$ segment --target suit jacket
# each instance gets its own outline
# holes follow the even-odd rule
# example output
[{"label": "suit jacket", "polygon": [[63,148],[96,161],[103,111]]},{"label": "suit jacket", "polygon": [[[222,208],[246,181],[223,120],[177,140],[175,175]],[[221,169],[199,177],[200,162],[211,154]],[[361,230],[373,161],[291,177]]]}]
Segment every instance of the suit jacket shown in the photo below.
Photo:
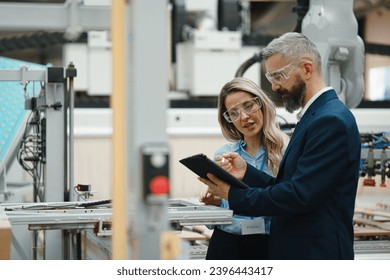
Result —
[{"label": "suit jacket", "polygon": [[353,241],[354,237],[353,224],[354,208],[359,175],[359,169],[361,146],[360,136],[354,116],[338,98],[334,89],[325,92],[313,102],[297,125],[281,162],[277,177],[273,178],[248,165],[243,181],[253,188],[247,190],[231,187],[229,193],[229,200],[230,208],[236,213],[254,216],[259,215],[272,216],[270,248],[270,259],[354,259]]}]

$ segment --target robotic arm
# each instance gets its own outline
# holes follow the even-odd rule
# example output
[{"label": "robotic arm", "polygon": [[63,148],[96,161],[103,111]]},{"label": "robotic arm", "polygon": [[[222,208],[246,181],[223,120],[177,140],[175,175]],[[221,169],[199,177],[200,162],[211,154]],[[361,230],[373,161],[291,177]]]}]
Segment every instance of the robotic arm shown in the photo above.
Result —
[{"label": "robotic arm", "polygon": [[362,40],[357,34],[358,27],[356,18],[353,12],[353,0],[311,0],[309,9],[302,22],[302,33],[315,42],[318,47],[322,57],[322,70],[326,83],[334,88],[338,94],[340,99],[345,103],[348,108],[353,108],[359,105],[363,97],[364,89],[364,79],[363,75],[364,67],[364,45]]},{"label": "robotic arm", "polygon": [[[302,21],[301,33],[311,39],[317,46],[321,54],[322,60],[322,71],[326,83],[334,88],[338,94],[339,98],[345,103],[348,108],[353,108],[357,107],[363,98],[364,90],[364,45],[363,40],[357,35],[358,25],[353,10],[353,0],[310,0],[310,7]],[[261,62],[261,55],[256,53],[241,65],[234,76],[238,77],[242,76],[245,71],[254,64]],[[299,1],[299,7],[302,11],[306,11],[307,0]]]}]

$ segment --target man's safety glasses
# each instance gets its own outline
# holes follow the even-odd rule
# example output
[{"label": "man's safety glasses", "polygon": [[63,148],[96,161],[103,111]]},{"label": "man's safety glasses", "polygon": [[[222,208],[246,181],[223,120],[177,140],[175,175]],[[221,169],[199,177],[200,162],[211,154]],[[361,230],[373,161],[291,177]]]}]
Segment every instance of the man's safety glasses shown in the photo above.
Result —
[{"label": "man's safety glasses", "polygon": [[229,109],[224,112],[223,115],[226,121],[230,123],[237,121],[240,117],[242,111],[243,112],[248,115],[257,111],[261,108],[261,103],[259,99],[259,97],[254,97],[254,98],[244,101],[235,105]]},{"label": "man's safety glasses", "polygon": [[289,79],[292,73],[296,66],[300,64],[302,61],[303,60],[299,61],[294,61],[287,65],[277,70],[271,72],[267,72],[265,75],[271,84],[278,84],[278,85],[282,84]]}]

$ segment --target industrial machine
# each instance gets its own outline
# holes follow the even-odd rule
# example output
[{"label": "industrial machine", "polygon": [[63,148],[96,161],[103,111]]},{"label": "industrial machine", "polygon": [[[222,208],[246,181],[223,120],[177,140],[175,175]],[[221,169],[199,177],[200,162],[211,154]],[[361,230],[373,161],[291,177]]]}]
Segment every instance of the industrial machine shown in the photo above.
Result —
[{"label": "industrial machine", "polygon": [[380,133],[361,133],[362,141],[362,155],[360,175],[364,178],[363,182],[363,186],[369,186],[376,187],[376,181],[375,177],[379,174],[380,178],[379,186],[383,188],[387,188],[386,178],[390,178],[390,139],[389,132],[384,132]]},{"label": "industrial machine", "polygon": [[[217,96],[222,85],[233,78],[238,65],[245,61],[247,57],[260,50],[260,46],[250,46],[244,45],[242,39],[243,33],[240,22],[248,21],[249,9],[240,11],[239,7],[250,7],[237,1],[222,1],[212,0],[210,1],[171,1],[174,6],[173,11],[173,50],[172,59],[175,65],[174,89],[178,91],[187,93],[188,97],[192,98],[213,97]],[[259,83],[260,81],[260,68],[258,64],[249,70],[245,75],[249,78]],[[187,23],[184,19],[187,15],[191,15],[191,23]],[[210,73],[214,74],[210,78]]]},{"label": "industrial machine", "polygon": [[[7,222],[9,226],[5,231],[12,229],[11,259],[80,259],[81,238],[83,232],[92,230],[100,235],[95,241],[104,252],[106,243],[101,240],[110,234],[110,220],[116,221],[113,225],[120,228],[112,231],[122,235],[109,237],[110,258],[160,259],[160,243],[161,231],[169,229],[170,219],[165,210],[170,208],[174,213],[174,224],[178,223],[181,213],[188,224],[196,211],[188,211],[188,207],[207,214],[203,216],[206,221],[228,223],[231,211],[199,205],[195,206],[175,203],[175,207],[168,207],[169,186],[168,175],[168,148],[166,144],[164,119],[166,114],[164,89],[166,84],[165,51],[163,47],[149,53],[148,35],[154,43],[158,33],[161,46],[165,46],[166,2],[153,2],[155,15],[150,13],[150,4],[145,1],[133,1],[137,4],[122,7],[120,11],[127,9],[129,14],[144,14],[150,17],[149,22],[157,21],[154,25],[137,24],[137,16],[122,17],[123,23],[128,20],[133,36],[142,39],[129,42],[116,30],[125,26],[115,24],[111,27],[113,44],[121,44],[118,39],[130,49],[129,61],[131,76],[122,81],[115,80],[126,73],[126,69],[113,68],[114,82],[113,108],[116,113],[113,122],[114,130],[113,163],[122,163],[114,169],[115,173],[123,168],[126,173],[114,174],[114,199],[99,201],[85,200],[84,192],[89,190],[88,185],[74,185],[71,162],[73,158],[73,119],[65,113],[71,112],[75,69],[70,65],[66,70],[61,67],[48,67],[41,65],[39,71],[26,66],[23,61],[16,62],[0,73],[1,84],[12,81],[20,94],[17,99],[19,113],[25,118],[9,130],[2,130],[1,138],[8,138],[3,147],[6,154],[2,160],[2,184],[1,222]],[[75,36],[84,28],[88,30],[98,17],[88,17],[89,13],[95,11],[106,16],[108,9],[91,5],[92,1],[67,1],[62,5],[39,5],[41,15],[50,18],[51,13],[64,14],[64,18],[75,18],[68,31]],[[17,157],[11,144],[20,141],[20,135],[14,131],[26,132],[22,142],[23,150],[19,157],[24,168],[29,171],[34,169],[32,183],[35,187],[34,199],[28,202],[12,200],[13,194],[8,187],[7,173],[10,162]],[[34,19],[28,16],[37,8],[36,4],[18,4],[2,6],[1,11],[18,9],[18,13],[27,13],[21,28],[34,29]],[[136,123],[141,119],[147,119],[152,112],[157,121],[148,123],[148,130]],[[122,63],[124,54],[113,52],[113,66],[117,66],[117,57]],[[17,23],[4,15],[2,27]],[[46,24],[57,29],[66,28],[66,22],[59,25]],[[29,84],[27,94],[23,95],[23,84]],[[114,1],[113,10],[125,2]],[[150,75],[157,77],[153,84],[148,81]],[[124,89],[126,82],[130,81],[126,88],[130,93],[126,96]],[[223,220],[219,218],[219,211],[224,211]],[[31,110],[33,118],[26,120]],[[3,240],[0,246],[5,246],[7,242]],[[0,101],[10,102],[8,97]],[[121,137],[127,141],[116,141]],[[142,61],[133,58],[143,57]],[[213,209],[217,214],[210,215]]]},{"label": "industrial machine", "polygon": [[[6,180],[8,169],[16,158],[21,167],[31,176],[30,181],[32,186],[31,203],[77,200],[77,192],[71,186],[73,186],[72,176],[73,172],[73,129],[73,80],[76,75],[76,70],[73,64],[66,69],[59,67],[47,67],[7,58],[1,58],[0,76],[2,91],[1,107],[3,108],[1,116],[3,126],[1,134],[2,140],[1,151],[1,167],[0,172],[2,180],[0,191],[2,202],[9,201],[17,192],[18,186],[14,186]],[[45,254],[48,258],[61,259],[61,248],[63,244],[60,232],[45,234],[42,238],[50,249]],[[33,239],[35,243],[39,238],[36,234]]]},{"label": "industrial machine", "polygon": [[382,258],[387,259],[390,252],[390,230],[389,223],[390,221],[388,197],[388,186],[387,181],[390,176],[389,162],[390,150],[389,132],[374,132],[370,133],[361,133],[362,145],[360,174],[361,176],[356,204],[354,220],[355,228],[355,252],[358,258],[378,259]]},{"label": "industrial machine", "polygon": [[[129,17],[123,21],[129,29],[126,40],[116,24],[112,29],[112,46],[126,46],[128,50],[118,54],[116,47],[112,57],[112,84],[105,84],[105,92],[112,87],[124,86],[113,90],[114,128],[114,171],[115,199],[93,201],[84,196],[85,186],[76,189],[73,181],[72,92],[75,69],[71,63],[68,68],[35,65],[38,69],[32,69],[32,65],[19,61],[0,71],[1,102],[6,104],[0,108],[0,223],[6,220],[13,229],[12,257],[18,259],[97,259],[116,258],[153,259],[160,258],[160,237],[167,231],[206,224],[229,223],[232,215],[231,211],[186,200],[169,200],[169,168],[170,150],[167,144],[165,119],[167,109],[160,104],[166,104],[167,51],[166,47],[166,5],[165,1],[139,0],[121,9],[128,12]],[[229,18],[227,9],[223,10],[219,31],[209,22],[198,29],[186,29],[186,40],[176,41],[175,50],[177,89],[187,91],[191,100],[217,95],[221,85],[235,76],[245,75],[261,83],[260,58],[261,45],[248,47],[243,45],[241,39],[248,31],[248,1],[241,1],[244,8],[241,17],[244,23],[241,27],[235,18]],[[357,23],[353,13],[353,0],[297,1],[299,30],[317,43],[323,58],[323,70],[327,82],[335,88],[340,98],[351,109],[358,105],[363,95],[364,46],[357,32]],[[358,253],[368,252],[375,257],[378,252],[388,257],[389,249],[390,231],[387,225],[389,205],[382,202],[375,211],[359,208],[356,212],[356,248]],[[372,189],[373,181],[380,175],[380,190],[387,189],[385,178],[389,176],[388,133],[362,135],[362,168],[365,185]],[[107,9],[79,6],[81,1],[66,1],[63,19],[70,17],[74,20],[67,30],[69,36],[76,36],[82,27],[90,29],[97,18],[105,18],[99,29],[108,29]],[[16,189],[10,187],[7,175],[12,159],[17,159],[32,176],[33,202],[12,201]],[[29,11],[37,8],[24,4],[16,8],[26,14],[24,25],[29,26],[34,19]],[[45,24],[60,29],[68,27],[66,23],[56,18]],[[42,17],[51,19],[52,7],[39,8]],[[20,22],[3,16],[1,20],[19,26]],[[19,114],[17,119],[10,118],[5,108]],[[149,120],[152,114],[154,119],[145,126],[139,124],[140,120]],[[98,41],[96,47],[106,50],[107,45]],[[125,58],[125,68],[114,67]],[[81,253],[81,241],[90,246]],[[191,244],[202,252],[203,244]],[[103,17],[87,16],[98,11]],[[238,1],[229,1],[229,7],[235,7]],[[14,98],[9,98],[11,92],[18,92]],[[191,253],[181,256],[170,256],[189,258]],[[112,1],[115,6],[122,1]],[[13,82],[12,87],[8,87],[9,80]],[[121,13],[117,13],[116,19],[120,18]],[[2,8],[2,15],[8,11]],[[4,59],[0,65],[6,65]]]},{"label": "industrial machine", "polygon": [[[112,259],[111,239],[112,235],[112,209],[111,200],[102,200],[98,201],[41,202],[33,203],[0,203],[0,222],[7,220],[12,227],[14,236],[12,241],[14,258],[16,253],[23,259],[46,259],[52,248],[40,240],[40,235],[45,232],[62,231],[63,235],[62,239],[68,243],[64,248],[64,259]],[[184,227],[208,224],[231,224],[232,211],[214,206],[207,206],[189,199],[171,199],[167,211],[167,218],[173,230],[182,231]],[[194,242],[193,250],[189,249],[174,257],[187,258],[201,251],[204,255],[208,245]],[[32,235],[38,237],[31,240],[32,246],[27,246],[26,242],[30,238],[16,239],[14,237],[22,235],[14,229],[24,232],[29,231]],[[3,239],[3,246],[9,241]]]},{"label": "industrial machine", "polygon": [[[332,0],[328,1],[318,0],[304,1],[298,1],[295,7],[297,12],[297,25],[293,31],[301,32],[313,41],[317,46],[321,54],[322,60],[322,70],[325,81],[328,85],[334,87],[340,98],[349,108],[355,108],[362,101],[364,90],[364,79],[363,75],[364,67],[364,45],[362,40],[358,34],[358,28],[357,21],[353,12],[353,0],[344,0],[340,1]],[[251,66],[261,62],[261,55],[255,52],[252,57],[248,58],[245,62],[240,65],[235,76],[242,76]],[[275,100],[279,97],[273,96]]]}]

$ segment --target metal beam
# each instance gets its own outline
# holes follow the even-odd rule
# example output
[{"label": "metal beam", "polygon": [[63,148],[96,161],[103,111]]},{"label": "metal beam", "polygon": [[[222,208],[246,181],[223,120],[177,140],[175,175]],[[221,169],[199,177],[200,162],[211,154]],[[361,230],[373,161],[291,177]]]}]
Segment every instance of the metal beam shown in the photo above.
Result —
[{"label": "metal beam", "polygon": [[69,0],[62,4],[23,3],[6,2],[0,3],[0,31],[35,31],[39,30],[62,31],[68,30],[75,31],[108,30],[110,26],[110,15],[111,7],[107,6],[87,6],[83,5],[82,1]]},{"label": "metal beam", "polygon": [[29,81],[46,81],[46,70],[36,69],[32,69],[30,70],[25,66],[17,70],[13,69],[8,69],[10,70],[4,69],[0,70],[0,81],[19,81],[23,84],[24,84]]},{"label": "metal beam", "polygon": [[155,204],[147,202],[144,197],[142,175],[143,175],[141,150],[146,144],[161,143],[167,143],[166,122],[166,112],[168,104],[167,98],[168,92],[168,40],[167,34],[168,26],[168,0],[136,0],[130,2],[127,21],[129,29],[126,37],[128,54],[126,63],[127,67],[127,93],[125,101],[127,112],[126,122],[127,144],[123,151],[126,155],[128,205],[128,230],[132,246],[129,256],[133,259],[160,259],[160,233],[168,229],[165,205],[164,201]]}]

